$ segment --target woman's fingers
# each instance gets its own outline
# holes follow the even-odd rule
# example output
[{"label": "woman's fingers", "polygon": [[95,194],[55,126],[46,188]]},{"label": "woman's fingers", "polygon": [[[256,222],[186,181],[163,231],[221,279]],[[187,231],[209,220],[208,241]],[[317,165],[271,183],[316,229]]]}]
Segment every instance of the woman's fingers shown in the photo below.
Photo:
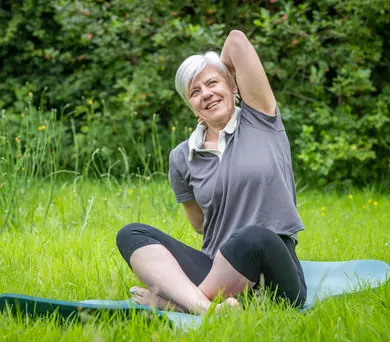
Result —
[{"label": "woman's fingers", "polygon": [[206,126],[207,126],[207,125],[204,120],[198,117],[198,121],[197,119],[198,123],[199,124]]}]

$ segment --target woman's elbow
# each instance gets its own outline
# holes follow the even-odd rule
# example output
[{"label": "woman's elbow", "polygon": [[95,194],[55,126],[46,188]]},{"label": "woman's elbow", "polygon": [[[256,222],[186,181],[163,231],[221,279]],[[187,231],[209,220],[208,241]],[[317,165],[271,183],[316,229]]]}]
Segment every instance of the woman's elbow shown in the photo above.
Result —
[{"label": "woman's elbow", "polygon": [[198,218],[198,219],[191,221],[190,222],[195,231],[199,234],[203,235],[203,217],[202,219]]},{"label": "woman's elbow", "polygon": [[204,233],[203,227],[193,227],[196,232],[201,235],[205,234]]},{"label": "woman's elbow", "polygon": [[228,38],[232,43],[238,43],[247,42],[248,40],[246,36],[242,31],[238,30],[234,30],[230,31]]}]

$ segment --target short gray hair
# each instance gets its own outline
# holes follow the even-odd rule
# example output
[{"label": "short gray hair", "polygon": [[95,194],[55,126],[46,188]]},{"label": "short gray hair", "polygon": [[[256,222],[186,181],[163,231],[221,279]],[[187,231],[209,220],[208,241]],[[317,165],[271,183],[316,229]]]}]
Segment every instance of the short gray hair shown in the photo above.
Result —
[{"label": "short gray hair", "polygon": [[208,65],[212,65],[218,68],[221,73],[227,78],[229,78],[230,74],[225,64],[221,61],[220,57],[217,53],[212,51],[209,51],[204,54],[199,54],[193,55],[184,60],[176,72],[175,83],[176,90],[183,99],[187,105],[191,108],[188,97],[188,90],[194,78]]}]

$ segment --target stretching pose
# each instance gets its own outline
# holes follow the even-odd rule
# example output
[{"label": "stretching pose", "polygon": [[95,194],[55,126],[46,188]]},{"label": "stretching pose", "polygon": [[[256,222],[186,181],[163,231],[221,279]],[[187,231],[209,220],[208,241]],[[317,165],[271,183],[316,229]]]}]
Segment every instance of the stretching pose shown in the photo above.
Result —
[{"label": "stretching pose", "polygon": [[[239,305],[234,296],[248,288],[263,286],[295,306],[303,305],[306,297],[306,286],[303,272],[295,252],[297,233],[304,228],[296,208],[296,196],[289,143],[273,93],[256,51],[242,32],[233,30],[225,41],[220,57],[214,52],[191,56],[182,63],[176,73],[176,89],[198,119],[198,126],[189,139],[181,143],[170,153],[169,168],[169,179],[178,203],[183,203],[186,215],[194,229],[203,236],[202,251],[195,250],[155,228],[139,223],[130,224],[121,229],[117,236],[117,245],[123,257],[138,278],[147,288],[133,287],[134,301],[140,304],[147,304],[163,309],[171,304],[175,309],[199,313],[207,312],[210,301],[220,293],[226,298],[226,304],[232,306]],[[238,90],[242,99],[241,108],[235,106]]]}]

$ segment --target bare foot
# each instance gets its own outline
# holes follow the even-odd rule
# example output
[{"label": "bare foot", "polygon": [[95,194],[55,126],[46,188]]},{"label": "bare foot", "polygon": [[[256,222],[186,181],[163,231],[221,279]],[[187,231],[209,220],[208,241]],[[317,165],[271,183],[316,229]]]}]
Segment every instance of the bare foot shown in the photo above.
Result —
[{"label": "bare foot", "polygon": [[240,305],[237,299],[233,298],[234,297],[229,297],[222,303],[217,305],[216,308],[216,312],[219,312],[225,309],[226,308],[235,309],[240,307]]},{"label": "bare foot", "polygon": [[[135,286],[130,289],[130,291],[132,294],[132,300],[137,304],[143,305],[147,305],[161,310],[170,310],[180,312],[188,313],[189,311],[182,307],[153,292],[149,289]],[[227,308],[233,309],[241,307],[239,303],[234,297],[229,297],[222,303],[216,305],[216,312],[219,312]],[[200,314],[202,315],[207,313],[208,309],[204,308],[203,310],[199,310],[194,314]]]},{"label": "bare foot", "polygon": [[153,292],[148,289],[136,286],[135,286],[130,289],[130,291],[132,294],[132,300],[137,304],[143,305],[147,305],[161,310],[169,310],[182,312],[186,312],[186,310],[178,305],[175,304],[161,296]]}]

